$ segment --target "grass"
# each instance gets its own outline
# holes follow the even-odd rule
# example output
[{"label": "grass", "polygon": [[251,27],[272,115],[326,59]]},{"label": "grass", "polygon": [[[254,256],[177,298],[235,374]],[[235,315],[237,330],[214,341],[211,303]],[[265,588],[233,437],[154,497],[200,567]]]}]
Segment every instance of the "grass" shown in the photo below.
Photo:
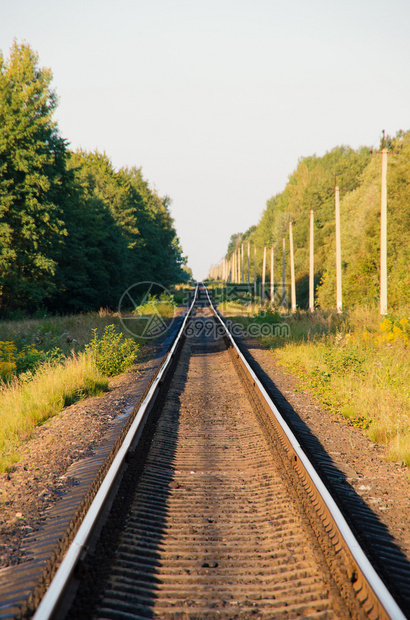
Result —
[{"label": "grass", "polygon": [[[145,326],[144,322],[133,322],[133,339],[129,338],[129,333],[123,325],[117,313],[102,309],[97,313],[7,321],[0,321],[0,472],[10,471],[18,458],[17,448],[32,437],[36,427],[61,412],[63,408],[87,396],[103,394],[108,388],[108,377],[125,371],[134,362],[141,344],[145,342],[141,335]],[[149,316],[151,312],[159,313],[165,318],[172,317],[180,297],[182,303],[187,296],[187,290],[181,288],[172,296],[151,299],[146,307],[139,307],[138,316]]]},{"label": "grass", "polygon": [[44,364],[33,377],[26,376],[24,380],[16,379],[8,384],[3,384],[0,389],[1,430],[0,435],[0,472],[8,471],[18,459],[16,449],[20,445],[32,437],[36,427],[61,412],[64,407],[73,403],[86,396],[97,395],[108,389],[108,380],[96,369],[91,356],[82,353],[69,357],[62,363],[56,364],[48,363]]},{"label": "grass", "polygon": [[279,363],[298,376],[302,386],[312,391],[324,407],[334,414],[343,416],[349,423],[362,429],[368,437],[387,446],[389,459],[402,462],[410,468],[410,320],[410,308],[405,307],[382,320],[377,308],[355,308],[343,314],[318,310],[313,313],[299,311],[292,315],[284,315],[274,312],[239,315],[234,319],[245,327],[256,322],[287,324],[289,328],[289,337],[260,337],[261,343],[272,351]]},{"label": "grass", "polygon": [[39,350],[46,352],[59,348],[65,355],[69,355],[73,351],[82,351],[91,338],[93,329],[97,329],[98,334],[102,334],[108,325],[114,324],[117,331],[127,334],[117,313],[102,309],[99,313],[95,312],[85,314],[71,315],[59,317],[46,317],[42,319],[27,319],[15,321],[0,321],[0,341],[12,341],[20,351],[25,345],[33,345]]},{"label": "grass", "polygon": [[97,395],[108,389],[108,376],[122,372],[134,362],[142,339],[125,339],[124,335],[129,336],[117,315],[107,310],[102,310],[98,313],[0,322],[0,380],[0,443],[0,472],[9,471],[17,457],[17,447],[31,438],[36,427],[61,412],[63,408],[87,396]]},{"label": "grass", "polygon": [[159,296],[149,294],[147,300],[144,304],[137,306],[133,311],[134,316],[150,316],[158,313],[163,318],[172,318],[174,315],[177,308],[177,304],[174,300],[174,296],[163,293]]}]

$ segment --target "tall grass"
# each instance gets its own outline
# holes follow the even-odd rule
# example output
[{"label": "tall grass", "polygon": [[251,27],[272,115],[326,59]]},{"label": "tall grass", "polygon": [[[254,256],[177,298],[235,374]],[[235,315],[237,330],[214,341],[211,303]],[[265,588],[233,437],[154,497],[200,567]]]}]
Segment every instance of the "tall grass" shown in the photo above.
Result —
[{"label": "tall grass", "polygon": [[[146,324],[133,321],[133,339],[129,338],[129,334],[117,314],[102,308],[100,312],[68,316],[0,321],[0,473],[9,470],[18,457],[17,447],[31,438],[36,427],[62,411],[64,407],[90,395],[97,395],[108,389],[108,377],[123,372],[134,362],[140,347],[145,341],[140,335]],[[139,308],[138,315],[143,316],[156,312],[165,318],[173,316],[176,308],[176,299],[169,295],[151,299],[146,308]],[[184,299],[187,293],[184,289],[174,293]]]},{"label": "tall grass", "polygon": [[1,416],[0,439],[0,472],[7,471],[17,459],[16,447],[31,438],[36,427],[57,414],[66,406],[73,403],[86,396],[99,394],[108,389],[108,380],[96,369],[91,356],[81,353],[67,358],[64,363],[56,364],[43,364],[35,375],[24,380],[15,380],[9,384],[3,384],[0,388],[0,406]]},{"label": "tall grass", "polygon": [[136,307],[133,311],[134,316],[148,316],[158,314],[165,318],[170,318],[174,316],[177,306],[173,295],[169,295],[165,292],[158,296],[149,294],[145,303]]},{"label": "tall grass", "polygon": [[99,313],[95,312],[91,313],[56,317],[48,317],[41,319],[26,319],[15,321],[0,321],[0,341],[12,341],[20,350],[26,345],[33,345],[38,349],[46,352],[58,347],[66,355],[73,351],[82,351],[92,337],[92,330],[96,328],[98,334],[102,334],[108,325],[114,324],[116,329],[128,335],[117,314],[107,310],[101,309]]},{"label": "tall grass", "polygon": [[139,337],[124,339],[124,335],[128,336],[117,314],[102,309],[99,313],[0,322],[0,472],[9,469],[17,457],[17,447],[31,437],[36,426],[57,414],[66,406],[86,396],[99,394],[108,389],[108,376],[122,372],[133,363],[139,348]]},{"label": "tall grass", "polygon": [[410,467],[410,330],[410,307],[403,307],[382,320],[377,308],[364,307],[353,309],[344,314],[328,311],[317,310],[313,313],[299,311],[294,314],[285,316],[274,312],[259,312],[251,316],[238,315],[235,319],[246,328],[252,322],[287,322],[289,329],[290,337],[260,337],[261,344],[271,349],[279,363],[298,376],[303,386],[311,390],[325,407],[335,414],[342,415],[350,423],[361,428],[373,440],[385,444],[388,448],[388,459],[400,461]]}]

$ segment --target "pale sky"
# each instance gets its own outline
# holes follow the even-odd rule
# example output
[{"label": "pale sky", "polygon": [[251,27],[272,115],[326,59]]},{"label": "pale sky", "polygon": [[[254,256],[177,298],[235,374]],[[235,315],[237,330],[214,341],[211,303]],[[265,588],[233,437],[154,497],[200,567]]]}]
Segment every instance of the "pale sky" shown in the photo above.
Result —
[{"label": "pale sky", "polygon": [[59,104],[56,116],[62,136],[70,142],[70,148],[105,151],[116,168],[124,165],[142,167],[143,173],[160,195],[169,195],[172,200],[171,212],[184,251],[197,279],[205,277],[211,264],[219,262],[225,253],[230,235],[257,223],[270,196],[282,191],[301,156],[320,155],[340,144],[377,146],[383,129],[391,134],[410,129],[410,0],[12,0],[0,0],[0,48],[7,58],[13,39],[28,42],[40,55],[40,65],[52,68]]}]

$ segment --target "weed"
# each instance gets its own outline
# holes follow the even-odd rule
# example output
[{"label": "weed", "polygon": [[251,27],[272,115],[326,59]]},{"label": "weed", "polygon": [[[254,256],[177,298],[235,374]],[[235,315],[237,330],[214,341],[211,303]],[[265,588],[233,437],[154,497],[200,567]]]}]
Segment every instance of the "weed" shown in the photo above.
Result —
[{"label": "weed", "polygon": [[[285,317],[290,329],[290,338],[268,337],[260,339],[263,345],[271,349],[278,361],[298,377],[302,388],[310,389],[317,397],[324,407],[333,413],[341,415],[351,424],[362,429],[371,439],[385,444],[388,448],[389,458],[403,462],[410,466],[410,327],[407,308],[381,319],[378,309],[354,308],[346,314],[320,310],[311,313],[300,311]],[[235,317],[236,321],[242,325],[255,321],[270,319],[258,312],[253,315]]]},{"label": "weed", "polygon": [[173,296],[164,292],[159,296],[149,294],[145,303],[138,306],[133,310],[133,314],[139,316],[143,316],[155,314],[160,314],[162,317],[167,318],[173,317],[176,309],[176,303]]},{"label": "weed", "polygon": [[1,416],[0,439],[0,472],[7,471],[16,459],[16,447],[31,438],[34,428],[60,412],[67,404],[71,404],[89,395],[98,395],[108,388],[108,380],[96,369],[90,356],[79,354],[66,359],[63,364],[43,363],[35,375],[31,376],[30,380],[19,380],[15,379],[7,385],[0,386],[0,406]]},{"label": "weed", "polygon": [[108,325],[105,329],[103,335],[99,338],[96,327],[92,330],[93,334],[93,338],[85,347],[86,352],[90,353],[98,370],[105,375],[110,376],[116,375],[128,369],[134,362],[140,347],[130,338],[125,338],[122,333],[117,332],[114,325]]}]

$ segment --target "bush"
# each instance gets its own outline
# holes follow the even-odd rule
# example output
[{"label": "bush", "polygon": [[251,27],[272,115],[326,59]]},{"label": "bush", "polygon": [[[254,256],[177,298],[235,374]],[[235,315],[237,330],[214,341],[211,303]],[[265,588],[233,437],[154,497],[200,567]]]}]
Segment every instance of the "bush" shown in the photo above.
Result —
[{"label": "bush", "polygon": [[17,355],[16,360],[16,372],[17,376],[21,374],[26,372],[35,370],[45,358],[45,356],[43,352],[36,349],[34,345],[25,345],[22,349]]},{"label": "bush", "polygon": [[10,381],[14,376],[18,376],[23,373],[34,371],[45,358],[44,353],[36,349],[35,345],[24,345],[20,351],[18,351],[16,345],[10,341],[0,341],[0,379],[4,381]]},{"label": "bush", "polygon": [[140,347],[130,338],[124,338],[123,334],[115,331],[115,325],[107,325],[102,336],[98,337],[96,328],[92,330],[93,334],[93,338],[85,347],[86,351],[92,355],[95,364],[98,370],[105,375],[109,376],[113,376],[121,373],[128,369],[134,362]]}]

